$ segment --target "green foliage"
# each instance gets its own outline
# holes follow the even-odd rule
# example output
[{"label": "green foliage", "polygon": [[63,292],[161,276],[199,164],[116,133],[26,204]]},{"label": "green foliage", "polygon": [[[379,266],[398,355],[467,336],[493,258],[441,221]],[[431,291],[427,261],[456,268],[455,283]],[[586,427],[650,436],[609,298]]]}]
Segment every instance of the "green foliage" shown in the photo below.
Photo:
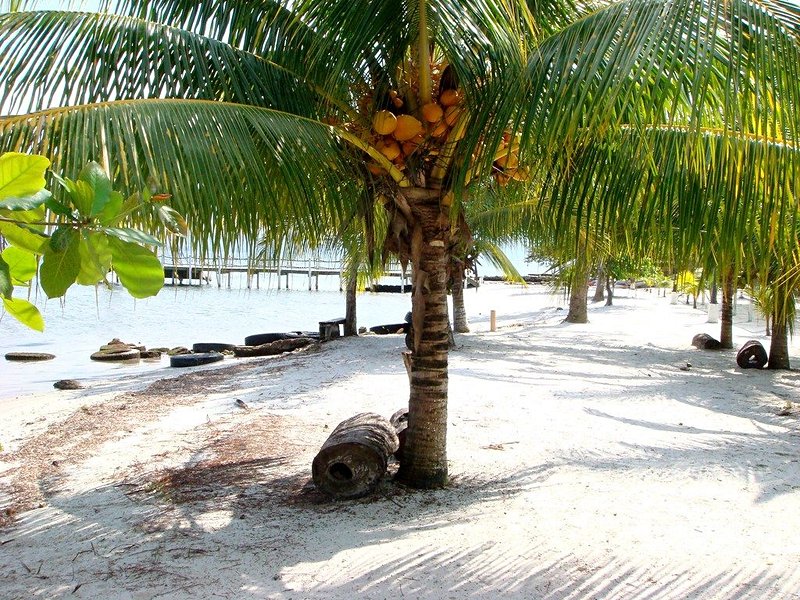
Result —
[{"label": "green foliage", "polygon": [[94,285],[104,280],[113,268],[122,284],[135,298],[145,298],[156,294],[164,284],[163,268],[154,252],[147,247],[162,244],[157,238],[138,229],[124,226],[133,214],[145,212],[153,213],[170,233],[184,235],[187,224],[181,215],[161,202],[165,196],[153,196],[148,192],[124,200],[122,194],[113,190],[110,178],[99,164],[91,162],[81,170],[76,180],[52,175],[65,192],[56,198],[44,189],[45,173],[50,163],[44,156],[8,153],[0,156],[0,233],[10,245],[0,254],[0,292],[6,312],[28,327],[42,331],[44,323],[38,309],[28,301],[12,297],[14,286],[29,286],[38,269],[39,284],[49,298],[62,297],[73,284]]},{"label": "green foliage", "polygon": [[668,281],[664,274],[662,269],[649,257],[639,258],[629,255],[614,256],[605,260],[605,268],[609,277],[615,280],[632,280],[637,281],[642,280],[646,281],[648,286],[653,286],[662,284]]}]

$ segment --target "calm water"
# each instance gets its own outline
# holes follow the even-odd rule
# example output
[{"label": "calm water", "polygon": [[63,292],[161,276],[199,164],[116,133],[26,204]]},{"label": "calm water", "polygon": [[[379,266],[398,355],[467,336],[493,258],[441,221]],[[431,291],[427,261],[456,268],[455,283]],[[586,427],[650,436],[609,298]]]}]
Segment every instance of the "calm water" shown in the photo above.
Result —
[{"label": "calm water", "polygon": [[[45,333],[31,331],[5,315],[0,322],[0,355],[12,351],[36,351],[56,354],[55,360],[36,363],[10,362],[0,358],[0,401],[28,392],[52,390],[52,383],[58,379],[71,378],[87,381],[129,374],[138,370],[169,369],[166,357],[159,363],[110,364],[91,361],[88,356],[113,338],[150,347],[192,346],[195,342],[221,342],[242,344],[246,335],[273,331],[318,330],[318,321],[345,316],[345,295],[338,291],[338,277],[320,277],[320,291],[308,291],[308,276],[290,276],[290,289],[276,290],[274,275],[271,281],[262,276],[260,289],[247,289],[244,277],[232,280],[232,288],[217,288],[216,284],[200,286],[167,286],[154,298],[135,300],[121,288],[112,290],[75,286],[68,291],[65,302],[45,301],[43,297],[32,299],[45,316]],[[364,294],[358,298],[358,326],[369,326],[402,321],[410,306],[410,294]]]}]

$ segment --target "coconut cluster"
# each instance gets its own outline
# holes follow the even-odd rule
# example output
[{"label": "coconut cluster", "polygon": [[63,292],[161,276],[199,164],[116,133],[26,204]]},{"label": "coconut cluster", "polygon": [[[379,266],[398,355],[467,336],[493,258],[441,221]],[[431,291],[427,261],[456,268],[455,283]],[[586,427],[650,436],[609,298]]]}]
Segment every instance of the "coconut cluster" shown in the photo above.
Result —
[{"label": "coconut cluster", "polygon": [[[446,83],[443,74],[447,68],[443,65],[439,64],[431,66],[435,100],[420,107],[409,115],[408,104],[398,90],[388,90],[388,107],[375,111],[372,116],[369,134],[370,140],[377,149],[400,170],[406,169],[406,160],[415,155],[422,160],[438,154],[438,150],[445,141],[460,139],[463,133],[456,138],[452,137],[451,132],[463,113],[462,95],[460,90],[451,83]],[[375,174],[383,174],[383,170],[376,162],[367,166]],[[413,82],[407,82],[406,89],[413,90],[417,85]],[[363,104],[369,104],[372,99],[371,95]]]},{"label": "coconut cluster", "polygon": [[519,165],[519,134],[514,136],[508,131],[504,133],[502,141],[495,155],[495,159],[493,163],[492,175],[498,184],[502,186],[507,185],[510,180],[525,181],[529,179],[529,173],[528,169]]}]

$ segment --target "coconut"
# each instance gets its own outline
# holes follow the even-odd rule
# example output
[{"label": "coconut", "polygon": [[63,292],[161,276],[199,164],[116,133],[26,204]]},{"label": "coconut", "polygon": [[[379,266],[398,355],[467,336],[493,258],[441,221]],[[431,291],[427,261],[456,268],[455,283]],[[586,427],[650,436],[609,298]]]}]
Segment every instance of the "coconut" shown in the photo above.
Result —
[{"label": "coconut", "polygon": [[371,163],[367,163],[367,169],[374,175],[380,175],[385,173],[384,169],[381,166],[376,163],[370,162]]},{"label": "coconut", "polygon": [[453,106],[461,102],[461,95],[459,91],[454,89],[448,89],[441,92],[439,100],[442,106],[447,107]]},{"label": "coconut", "polygon": [[393,132],[393,137],[400,142],[408,141],[423,132],[423,128],[421,122],[414,117],[409,115],[400,115],[397,119],[397,125]]},{"label": "coconut", "polygon": [[524,167],[520,167],[511,173],[511,178],[517,181],[528,181],[530,178],[530,174],[529,169]]},{"label": "coconut", "polygon": [[429,123],[438,123],[442,118],[444,114],[444,111],[438,103],[434,102],[430,102],[422,106],[421,112],[424,119]]},{"label": "coconut", "polygon": [[495,162],[496,165],[504,169],[514,169],[518,166],[519,162],[519,155],[513,152],[511,152],[498,158]]},{"label": "coconut", "polygon": [[397,119],[394,114],[386,110],[381,110],[376,113],[373,118],[373,130],[380,135],[388,135],[394,132],[397,124]]},{"label": "coconut", "polygon": [[376,144],[376,148],[389,160],[393,160],[399,156],[401,151],[399,144],[395,141],[391,139],[386,140],[381,140]]}]

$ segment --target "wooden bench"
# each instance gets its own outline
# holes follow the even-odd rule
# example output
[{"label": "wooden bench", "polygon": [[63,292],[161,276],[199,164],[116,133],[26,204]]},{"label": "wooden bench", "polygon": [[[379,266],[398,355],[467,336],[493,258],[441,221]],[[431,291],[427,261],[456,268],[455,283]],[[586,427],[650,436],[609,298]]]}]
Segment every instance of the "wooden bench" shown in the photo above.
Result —
[{"label": "wooden bench", "polygon": [[344,325],[346,321],[345,317],[344,318],[332,319],[319,322],[319,330],[320,342],[325,342],[341,336],[340,326]]}]

